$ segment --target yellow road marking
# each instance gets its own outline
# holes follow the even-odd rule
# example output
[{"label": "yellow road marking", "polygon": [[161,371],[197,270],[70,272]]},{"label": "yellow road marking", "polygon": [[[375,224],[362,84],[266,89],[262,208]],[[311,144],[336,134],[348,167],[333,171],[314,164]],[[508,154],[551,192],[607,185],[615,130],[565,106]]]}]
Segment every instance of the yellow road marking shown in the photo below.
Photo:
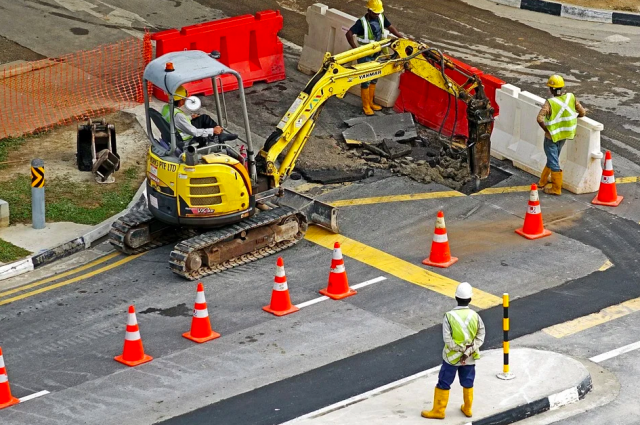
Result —
[{"label": "yellow road marking", "polygon": [[395,202],[412,201],[428,199],[434,199],[454,197],[463,197],[467,195],[457,191],[439,191],[441,192],[420,193],[414,194],[396,195],[384,196],[365,198],[361,198],[342,200],[332,202],[331,205],[335,207],[353,206]]},{"label": "yellow road marking", "polygon": [[472,194],[472,196],[483,195],[502,194],[506,193],[525,192],[529,192],[531,189],[531,185],[524,186],[500,187],[487,188],[480,191],[476,193]]},{"label": "yellow road marking", "polygon": [[45,292],[64,286],[83,280],[110,270],[114,268],[118,267],[147,253],[140,253],[142,254],[132,255],[103,267],[92,271],[83,275],[78,276],[71,279],[56,283],[55,284],[40,288],[33,291],[10,298],[5,299],[0,301],[0,305],[4,305],[19,300],[23,299]]},{"label": "yellow road marking", "polygon": [[[459,282],[430,271],[384,252],[339,234],[335,234],[316,226],[310,226],[306,234],[306,239],[328,249],[333,249],[334,243],[339,242],[344,255],[373,267],[406,281],[433,291],[449,297],[454,298],[456,288]],[[483,309],[502,304],[502,298],[474,288],[473,305]]]},{"label": "yellow road marking", "polygon": [[602,272],[603,271],[605,271],[614,266],[614,265],[611,261],[607,260],[606,261],[598,270]]},{"label": "yellow road marking", "polygon": [[111,259],[119,254],[115,252],[100,258],[94,261],[82,266],[63,273],[54,275],[48,278],[28,284],[14,288],[10,290],[0,293],[0,298],[18,292],[45,284],[74,274],[85,270],[91,268],[95,266]]},{"label": "yellow road marking", "polygon": [[632,176],[628,177],[624,177],[616,178],[616,183],[624,184],[627,183],[631,183],[640,182],[640,177],[638,176]]},{"label": "yellow road marking", "polygon": [[559,324],[543,329],[544,332],[556,338],[562,338],[582,331],[630,314],[634,312],[640,311],[640,298],[636,298],[617,305],[608,307],[598,312],[563,323]]}]

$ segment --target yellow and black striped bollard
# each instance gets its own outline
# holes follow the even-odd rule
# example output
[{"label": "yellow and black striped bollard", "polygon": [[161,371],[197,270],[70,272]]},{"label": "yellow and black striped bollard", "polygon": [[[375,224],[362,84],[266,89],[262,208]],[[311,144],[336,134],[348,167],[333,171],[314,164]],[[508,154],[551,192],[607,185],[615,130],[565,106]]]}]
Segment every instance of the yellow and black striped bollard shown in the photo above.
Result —
[{"label": "yellow and black striped bollard", "polygon": [[45,192],[44,185],[45,181],[44,170],[44,161],[40,159],[33,159],[31,162],[32,210],[32,227],[35,229],[45,229]]},{"label": "yellow and black striped bollard", "polygon": [[509,331],[510,327],[509,316],[509,294],[504,292],[503,297],[503,372],[497,375],[498,378],[504,380],[510,380],[515,378],[514,374],[510,372],[509,359]]}]

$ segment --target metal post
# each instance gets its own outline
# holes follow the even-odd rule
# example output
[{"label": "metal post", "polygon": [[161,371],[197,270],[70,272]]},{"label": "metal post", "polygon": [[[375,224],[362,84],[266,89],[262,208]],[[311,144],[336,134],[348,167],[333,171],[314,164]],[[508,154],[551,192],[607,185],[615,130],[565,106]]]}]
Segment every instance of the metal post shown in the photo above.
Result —
[{"label": "metal post", "polygon": [[45,181],[44,172],[44,161],[40,159],[33,159],[31,162],[32,210],[32,227],[35,229],[45,229],[45,192],[44,185]]},{"label": "metal post", "polygon": [[509,311],[509,294],[504,292],[503,297],[503,364],[503,372],[497,375],[498,378],[504,380],[510,380],[515,378],[514,374],[510,372],[509,361],[509,331],[510,327],[509,316],[508,309]]}]

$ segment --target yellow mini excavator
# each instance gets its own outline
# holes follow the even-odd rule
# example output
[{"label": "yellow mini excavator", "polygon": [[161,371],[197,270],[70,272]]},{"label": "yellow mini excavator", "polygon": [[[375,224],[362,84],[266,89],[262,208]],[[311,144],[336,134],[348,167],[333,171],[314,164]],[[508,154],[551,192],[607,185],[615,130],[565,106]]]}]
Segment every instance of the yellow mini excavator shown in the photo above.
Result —
[{"label": "yellow mini excavator", "polygon": [[[322,66],[293,103],[256,157],[254,152],[241,75],[217,61],[217,52],[185,51],[169,53],[153,60],[144,71],[143,84],[152,83],[169,94],[169,122],[157,111],[150,108],[148,95],[145,90],[146,127],[151,146],[147,156],[147,173],[146,208],[130,211],[114,223],[109,235],[110,241],[121,252],[132,254],[177,241],[169,259],[171,271],[188,279],[195,279],[256,260],[291,246],[303,238],[309,224],[319,225],[337,233],[337,210],[331,206],[282,187],[283,183],[290,174],[316,123],[325,102],[332,96],[342,98],[353,85],[399,72],[412,72],[466,103],[469,132],[467,147],[471,175],[483,180],[489,173],[490,133],[494,112],[478,78],[460,69],[437,49],[406,39],[375,42],[334,56],[327,53]],[[182,84],[208,78],[212,80],[219,122],[222,122],[218,80],[225,74],[237,78],[244,121],[247,159],[231,146],[214,139],[204,146],[183,141],[175,126],[173,97]],[[458,85],[444,73],[446,69],[454,70],[468,79],[464,84]],[[188,109],[195,110],[201,105],[198,97],[190,97],[185,104]],[[378,53],[376,61],[354,65],[355,60]],[[161,134],[155,138],[152,123]]]}]

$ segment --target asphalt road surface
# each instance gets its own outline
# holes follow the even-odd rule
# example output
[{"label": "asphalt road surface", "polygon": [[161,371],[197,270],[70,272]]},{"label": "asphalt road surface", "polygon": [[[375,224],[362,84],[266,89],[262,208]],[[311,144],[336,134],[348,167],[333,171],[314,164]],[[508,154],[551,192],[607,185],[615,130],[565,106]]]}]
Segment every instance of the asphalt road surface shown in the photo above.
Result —
[{"label": "asphalt road surface", "polygon": [[[275,263],[273,256],[204,280],[213,326],[223,338],[198,346],[181,337],[189,325],[196,284],[179,279],[167,269],[168,246],[135,258],[109,254],[106,246],[94,247],[88,264],[46,281],[23,279],[0,283],[0,339],[15,396],[22,397],[45,390],[51,393],[0,412],[2,424],[92,423],[179,423],[276,424],[439,364],[441,348],[440,319],[454,302],[451,296],[457,282],[468,280],[478,289],[475,305],[488,325],[487,348],[499,346],[501,338],[500,294],[512,294],[512,334],[520,344],[555,350],[586,358],[633,342],[638,317],[630,306],[626,315],[603,313],[601,319],[582,322],[570,333],[551,335],[544,329],[590,315],[639,297],[637,254],[640,239],[637,178],[617,187],[626,200],[616,210],[590,206],[591,195],[542,197],[543,215],[554,236],[530,243],[512,232],[522,224],[528,194],[522,186],[531,183],[533,177],[501,164],[511,176],[499,185],[508,189],[471,196],[446,197],[438,194],[449,189],[434,184],[424,185],[383,173],[360,184],[311,189],[325,201],[418,194],[422,200],[400,199],[357,204],[340,209],[342,233],[339,237],[316,232],[283,254],[294,304],[315,299],[326,282],[333,239],[342,239],[351,284],[376,281],[342,302],[322,301],[285,318],[275,318],[260,309],[268,303]],[[640,52],[629,51],[627,41],[602,41],[617,34],[636,41],[640,35],[638,30],[575,22],[558,27],[550,17],[507,9],[485,10],[455,0],[423,1],[386,2],[390,19],[406,32],[537,94],[544,94],[544,82],[551,71],[564,73],[595,118],[605,124],[604,137],[616,153],[616,176],[640,176],[635,149],[639,149],[636,95]],[[148,2],[42,1],[18,1],[1,5],[12,13],[0,15],[0,35],[39,54],[52,56],[137,34],[144,25],[163,28],[278,7],[286,17],[282,37],[300,45],[307,27],[303,13],[311,1],[162,1],[151,7]],[[609,404],[568,419],[566,423],[602,423],[613,414],[618,424],[631,424],[640,413],[634,384],[640,377],[632,351],[601,363],[621,381],[620,394]],[[155,361],[132,370],[112,360],[121,350],[127,306],[135,303],[145,348]],[[444,208],[453,253],[461,259],[454,268],[425,272],[420,262],[428,253],[435,213]],[[307,77],[289,77],[288,88],[279,95],[254,89],[249,101],[259,111],[259,135],[282,114]],[[318,130],[329,131],[346,112],[358,110],[355,103],[329,113]],[[358,16],[362,11],[361,3],[331,1],[326,3]],[[15,16],[28,12],[29,32],[18,31]],[[289,76],[294,75],[295,53],[289,52]]]}]

